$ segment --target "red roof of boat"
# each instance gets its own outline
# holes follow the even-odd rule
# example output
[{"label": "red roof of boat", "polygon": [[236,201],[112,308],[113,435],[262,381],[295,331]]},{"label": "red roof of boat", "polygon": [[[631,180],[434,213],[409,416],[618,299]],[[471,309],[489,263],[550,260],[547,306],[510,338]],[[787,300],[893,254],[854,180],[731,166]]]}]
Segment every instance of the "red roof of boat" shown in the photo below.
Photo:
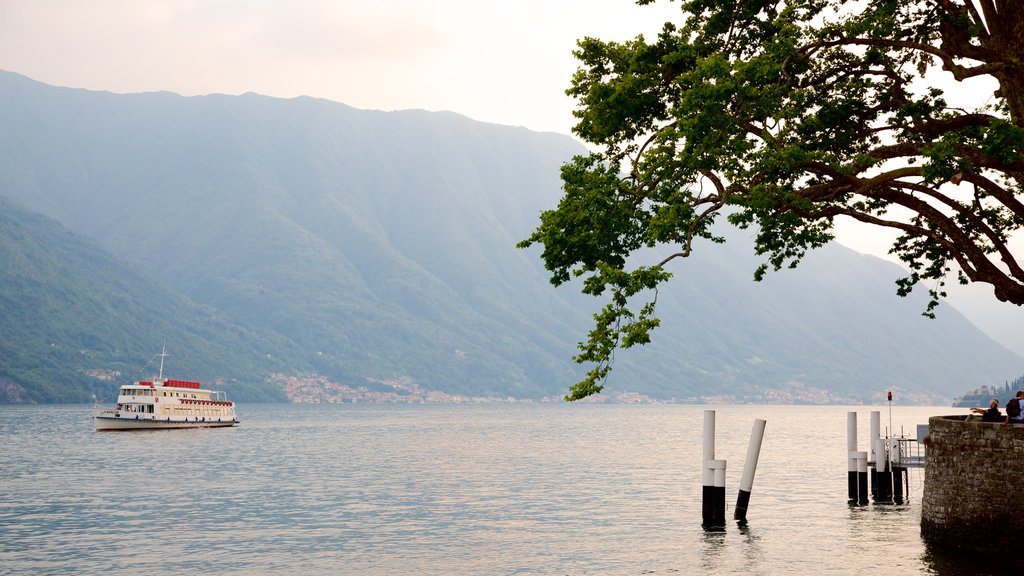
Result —
[{"label": "red roof of boat", "polygon": [[164,381],[164,386],[170,387],[189,388],[197,389],[201,388],[201,383],[195,381],[173,380],[169,379]]}]

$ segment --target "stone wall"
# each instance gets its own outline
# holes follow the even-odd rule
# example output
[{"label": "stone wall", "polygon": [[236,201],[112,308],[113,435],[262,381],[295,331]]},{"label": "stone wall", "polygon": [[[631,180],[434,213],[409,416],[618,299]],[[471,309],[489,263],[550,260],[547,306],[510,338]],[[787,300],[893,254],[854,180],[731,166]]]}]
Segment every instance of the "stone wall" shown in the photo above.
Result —
[{"label": "stone wall", "polygon": [[966,416],[939,416],[929,418],[929,433],[925,440],[927,460],[922,508],[921,535],[931,544],[966,552],[1004,554],[1011,552],[1019,554],[1024,544],[1024,425],[1005,425],[964,420]]}]

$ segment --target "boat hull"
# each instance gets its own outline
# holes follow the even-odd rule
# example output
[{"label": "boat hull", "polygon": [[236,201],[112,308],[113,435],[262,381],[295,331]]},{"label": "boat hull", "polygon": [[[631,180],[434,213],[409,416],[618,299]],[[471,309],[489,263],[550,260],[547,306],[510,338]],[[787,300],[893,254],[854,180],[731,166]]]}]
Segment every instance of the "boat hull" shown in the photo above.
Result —
[{"label": "boat hull", "polygon": [[171,429],[206,428],[232,427],[240,423],[236,420],[193,420],[189,421],[179,420],[161,420],[150,418],[138,418],[101,416],[94,416],[96,431],[158,430]]}]

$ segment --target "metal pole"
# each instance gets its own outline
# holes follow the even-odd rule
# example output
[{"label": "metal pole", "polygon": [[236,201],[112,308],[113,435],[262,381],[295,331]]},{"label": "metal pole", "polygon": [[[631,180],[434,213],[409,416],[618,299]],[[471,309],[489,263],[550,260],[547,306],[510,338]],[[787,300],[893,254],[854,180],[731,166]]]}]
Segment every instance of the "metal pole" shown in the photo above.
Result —
[{"label": "metal pole", "polygon": [[734,520],[745,520],[760,450],[767,421],[755,418],[740,484],[736,507],[734,513]]},{"label": "metal pole", "polygon": [[888,399],[889,411],[889,429],[886,437],[891,437],[896,436],[892,426],[892,408],[893,396],[891,391],[888,391],[887,395]]}]

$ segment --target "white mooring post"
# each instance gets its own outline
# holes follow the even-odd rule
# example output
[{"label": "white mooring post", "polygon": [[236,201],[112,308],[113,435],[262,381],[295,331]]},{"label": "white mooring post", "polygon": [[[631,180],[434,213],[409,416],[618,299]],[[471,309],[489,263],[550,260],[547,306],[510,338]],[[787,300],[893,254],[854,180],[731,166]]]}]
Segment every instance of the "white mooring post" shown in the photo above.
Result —
[{"label": "white mooring post", "polygon": [[889,468],[891,472],[892,494],[895,503],[902,503],[904,495],[903,485],[906,472],[906,468],[902,466],[901,449],[901,445],[899,440],[892,437],[889,441]]},{"label": "white mooring post", "polygon": [[881,438],[880,421],[880,411],[870,411],[870,418],[869,455],[868,463],[872,470],[871,479],[871,494],[877,496],[878,483],[880,480],[878,476],[879,465],[877,449],[877,439]]},{"label": "white mooring post", "polygon": [[848,455],[848,498],[852,501],[858,499],[858,480],[857,476],[858,472],[857,457],[857,412],[849,411],[847,421]]},{"label": "white mooring post", "polygon": [[740,484],[736,507],[734,513],[734,520],[746,521],[746,515],[763,437],[766,424],[765,420],[755,418],[752,431]]},{"label": "white mooring post", "polygon": [[877,463],[877,455],[875,451],[874,439],[881,438],[880,421],[880,411],[870,411],[870,432],[871,444],[869,458],[869,463]]},{"label": "white mooring post", "polygon": [[711,513],[709,518],[705,519],[705,526],[712,527],[725,526],[725,489],[726,467],[726,460],[713,459],[708,461],[706,467],[711,471],[713,478],[713,482],[711,504]]},{"label": "white mooring post", "polygon": [[886,440],[882,438],[876,438],[874,441],[876,452],[875,481],[876,487],[874,494],[877,501],[887,502],[891,501],[892,495],[892,475],[886,448]]},{"label": "white mooring post", "polygon": [[710,467],[710,463],[715,457],[715,410],[705,410],[703,424],[703,446],[702,477],[703,485],[702,504],[703,520],[704,524],[712,524],[714,513],[714,469]]},{"label": "white mooring post", "polygon": [[857,455],[855,459],[857,463],[858,487],[858,503],[865,504],[869,502],[868,491],[868,451],[861,451],[856,453]]}]

